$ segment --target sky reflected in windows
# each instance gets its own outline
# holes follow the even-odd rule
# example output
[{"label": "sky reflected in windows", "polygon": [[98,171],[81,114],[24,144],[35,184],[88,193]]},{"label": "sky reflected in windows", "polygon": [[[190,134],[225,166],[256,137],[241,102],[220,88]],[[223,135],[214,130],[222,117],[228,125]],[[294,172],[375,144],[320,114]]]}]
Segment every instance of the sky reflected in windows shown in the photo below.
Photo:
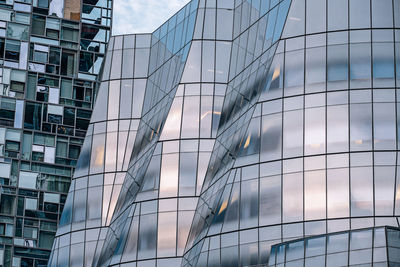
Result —
[{"label": "sky reflected in windows", "polygon": [[151,33],[169,18],[183,7],[190,0],[114,0],[113,21],[113,35],[116,35],[132,33]]}]

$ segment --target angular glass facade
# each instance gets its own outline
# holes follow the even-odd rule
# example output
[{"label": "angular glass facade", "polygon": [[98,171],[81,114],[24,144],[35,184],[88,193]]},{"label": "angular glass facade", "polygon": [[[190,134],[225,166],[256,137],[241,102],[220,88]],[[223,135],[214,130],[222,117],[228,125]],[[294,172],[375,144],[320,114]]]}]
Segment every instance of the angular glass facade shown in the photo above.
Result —
[{"label": "angular glass facade", "polygon": [[73,174],[90,120],[94,103],[98,88],[98,77],[110,35],[112,0],[0,0],[0,205],[0,266],[8,267],[31,266],[47,266],[54,238]]},{"label": "angular glass facade", "polygon": [[305,239],[291,241],[281,244],[272,247],[268,266],[333,266],[398,266],[400,263],[400,229],[389,227],[376,227],[335,233],[319,236],[310,237]]},{"label": "angular glass facade", "polygon": [[[110,39],[99,94],[56,236],[49,266],[263,266],[336,266],[336,253],[345,253],[347,257],[344,266],[369,263],[398,264],[400,201],[400,178],[398,171],[400,150],[398,88],[400,77],[400,0],[193,0],[152,34],[116,36]],[[347,235],[343,242],[347,244],[336,251],[328,250],[339,235]],[[312,243],[311,250],[305,244]]]}]

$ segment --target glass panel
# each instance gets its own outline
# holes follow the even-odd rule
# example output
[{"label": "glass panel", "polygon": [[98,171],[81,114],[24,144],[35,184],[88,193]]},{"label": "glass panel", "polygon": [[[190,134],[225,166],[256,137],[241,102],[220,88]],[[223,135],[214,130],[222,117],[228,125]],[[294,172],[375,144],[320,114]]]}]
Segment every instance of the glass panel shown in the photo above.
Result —
[{"label": "glass panel", "polygon": [[374,118],[374,149],[379,150],[390,150],[396,148],[396,124],[395,107],[394,103],[374,103],[373,107],[374,113],[373,112]]},{"label": "glass panel", "polygon": [[351,0],[349,1],[350,7],[350,28],[369,28],[370,26],[370,0]]},{"label": "glass panel", "polygon": [[322,32],[326,30],[326,1],[316,0],[307,0],[306,5],[307,10],[306,11],[306,24],[307,34],[312,33],[318,32]]},{"label": "glass panel", "polygon": [[202,96],[201,99],[201,111],[200,124],[201,122],[200,131],[200,137],[203,138],[208,138],[211,136],[211,132],[213,109],[213,97],[211,96]]},{"label": "glass panel", "polygon": [[286,258],[285,260],[288,261],[292,261],[292,260],[304,258],[304,241],[297,241],[299,242],[294,242],[287,245]]},{"label": "glass panel", "polygon": [[287,52],[285,56],[285,73],[284,77],[285,81],[285,95],[289,95],[298,94],[303,92],[304,76],[304,50],[299,50],[297,51]]},{"label": "glass panel", "polygon": [[283,153],[284,157],[288,157],[301,156],[303,153],[303,110],[298,110],[296,111],[284,112],[284,122],[283,149]]},{"label": "glass panel", "polygon": [[96,187],[92,188],[89,188],[88,195],[88,206],[87,211],[88,209],[88,213],[87,215],[89,220],[99,219],[101,218],[102,198],[102,188],[100,187]]},{"label": "glass panel", "polygon": [[347,29],[348,25],[348,0],[328,0],[328,30],[330,31],[334,30]]},{"label": "glass panel", "polygon": [[129,234],[127,238],[127,242],[125,246],[124,252],[122,257],[122,261],[127,261],[136,260],[137,253],[138,239],[138,230],[139,222],[138,217],[134,217],[132,220],[130,229]]},{"label": "glass panel", "polygon": [[389,27],[393,27],[393,15],[392,4],[392,0],[372,0],[372,27],[378,28]]},{"label": "glass panel", "polygon": [[147,215],[142,215],[140,218],[139,234],[138,249],[138,259],[154,258],[156,253],[157,237],[157,214],[151,214]]},{"label": "glass panel", "polygon": [[226,212],[225,219],[223,226],[223,231],[227,231],[234,230],[238,228],[239,216],[239,203],[240,189],[240,185],[236,182],[233,186],[230,199],[228,206],[228,208]]},{"label": "glass panel", "polygon": [[133,78],[133,74],[134,68],[133,70],[134,64],[134,49],[127,49],[123,50],[124,55],[123,56],[122,76],[122,78]]},{"label": "glass panel", "polygon": [[113,132],[111,133],[107,133],[106,145],[105,164],[105,171],[116,171],[117,149],[118,132]]},{"label": "glass panel", "polygon": [[168,212],[166,213],[159,213],[158,226],[158,232],[157,239],[158,237],[157,252],[157,257],[171,256],[175,256],[176,246],[176,236],[177,228],[176,230],[177,222],[177,212]]},{"label": "glass panel", "polygon": [[121,85],[120,107],[120,112],[119,117],[122,119],[126,119],[131,118],[132,100],[133,84],[133,80],[122,80]]},{"label": "glass panel", "polygon": [[119,110],[120,94],[120,81],[118,80],[116,81],[111,81],[110,84],[108,100],[108,120],[117,119],[118,119]]},{"label": "glass panel", "polygon": [[[351,88],[358,88],[371,87],[371,45],[366,43],[361,43],[359,44],[351,44],[350,49],[350,84]],[[358,1],[360,0],[355,0]]]},{"label": "glass panel", "polygon": [[179,159],[179,154],[164,154],[162,157],[161,175],[160,182],[160,197],[176,197],[178,189],[178,181]]},{"label": "glass panel", "polygon": [[357,168],[351,168],[351,216],[373,216],[373,176],[371,167],[359,167]]},{"label": "glass panel", "polygon": [[393,43],[373,43],[373,67],[374,87],[394,87],[394,48]]},{"label": "glass panel", "polygon": [[258,222],[258,179],[242,182],[241,191],[240,219],[240,229],[246,228],[253,227],[257,226]]},{"label": "glass panel", "polygon": [[268,177],[260,179],[260,212],[259,210],[260,216],[260,225],[276,224],[281,222],[281,176],[271,176],[273,177]]},{"label": "glass panel", "polygon": [[203,38],[206,39],[215,39],[215,22],[216,20],[215,15],[216,17],[215,11],[217,10],[213,9],[205,9],[205,15],[203,29]]},{"label": "glass panel", "polygon": [[252,244],[241,245],[240,248],[240,266],[253,266],[257,264],[258,260],[258,243],[250,243]]},{"label": "glass panel", "polygon": [[149,49],[136,49],[135,54],[135,59],[134,76],[135,78],[146,77],[148,72],[149,54],[150,54]]},{"label": "glass panel", "polygon": [[368,150],[372,148],[372,112],[370,104],[352,104],[350,108],[350,146],[351,150]]},{"label": "glass panel", "polygon": [[185,67],[185,70],[182,77],[182,83],[189,82],[199,82],[200,80],[200,70],[202,54],[201,53],[201,42],[192,42],[192,43]]},{"label": "glass panel", "polygon": [[194,211],[180,211],[178,215],[179,228],[178,235],[178,240],[177,255],[183,255],[183,251],[184,251],[192,222]]},{"label": "glass panel", "polygon": [[294,173],[292,174],[285,174],[283,177],[283,222],[291,222],[303,220],[303,173]]},{"label": "glass panel", "polygon": [[306,109],[305,114],[305,149],[304,153],[307,155],[314,154],[320,154],[325,152],[325,108],[314,108],[310,109]]},{"label": "glass panel", "polygon": [[357,250],[361,249],[370,248],[372,247],[372,239],[373,237],[372,232],[373,234],[372,230],[368,230],[354,231],[350,232],[350,250]]},{"label": "glass panel", "polygon": [[347,167],[342,169],[327,169],[327,198],[328,218],[332,218],[345,217],[349,216],[349,172]]},{"label": "glass panel", "polygon": [[196,184],[197,162],[197,153],[182,153],[180,159],[180,166],[179,189],[179,195],[182,196],[192,196],[195,194]]},{"label": "glass panel", "polygon": [[209,41],[204,41],[203,44],[202,48],[203,50],[203,54],[208,56],[202,58],[202,82],[212,82],[214,81],[215,65],[215,42]]},{"label": "glass panel", "polygon": [[73,222],[80,222],[85,220],[86,218],[86,205],[87,193],[86,189],[81,189],[83,190],[77,190],[75,191],[73,209]]},{"label": "glass panel", "polygon": [[324,219],[326,216],[326,194],[325,175],[325,171],[313,171],[311,172],[305,172],[304,180],[305,200],[305,220],[311,220]]},{"label": "glass panel", "polygon": [[262,117],[262,125],[261,148],[261,161],[265,161],[277,159],[281,158],[282,142],[282,113]]},{"label": "glass panel", "polygon": [[199,134],[199,121],[200,97],[198,96],[191,96],[189,97],[185,97],[184,100],[183,120],[182,125],[182,138],[198,138]]},{"label": "glass panel", "polygon": [[327,246],[327,253],[331,254],[334,253],[338,252],[347,251],[348,249],[349,237],[348,233],[342,233],[344,234],[340,234],[328,235]]},{"label": "glass panel", "polygon": [[180,135],[182,110],[182,106],[183,98],[181,97],[176,97],[173,102],[168,115],[161,135],[160,140],[177,139],[178,139]]},{"label": "glass panel", "polygon": [[[216,52],[215,81],[217,82],[221,82],[226,83],[228,79],[228,72],[231,53],[231,44],[226,42],[217,42],[216,45]],[[226,33],[230,35],[231,35],[231,32]]]},{"label": "glass panel", "polygon": [[[324,236],[325,237],[312,238],[306,241],[306,257],[311,257],[319,255],[323,255],[325,254],[326,244],[326,237]],[[315,265],[318,266],[320,265]]]},{"label": "glass panel", "polygon": [[276,54],[270,68],[268,75],[268,84],[263,91],[261,96],[260,97],[260,101],[268,99],[272,99],[277,97],[281,97],[283,92],[282,93],[283,85],[283,58],[284,60],[283,54]]},{"label": "glass panel", "polygon": [[319,48],[306,49],[306,86],[305,88],[307,93],[310,92],[325,91],[326,69],[326,47],[317,47]]},{"label": "glass panel", "polygon": [[135,118],[140,118],[142,111],[143,101],[146,88],[146,80],[142,79],[135,79],[134,82],[133,105],[132,103],[132,117]]},{"label": "glass panel", "polygon": [[349,120],[348,117],[348,105],[340,105],[336,106],[328,106],[327,109],[327,153],[346,151],[348,150],[348,138],[349,134],[348,125]]},{"label": "glass panel", "polygon": [[395,166],[386,167],[380,166],[375,166],[374,173],[375,193],[374,191],[375,199],[375,216],[392,216],[393,212],[394,202],[394,197],[393,199],[394,194],[395,178]]},{"label": "glass panel", "polygon": [[90,174],[102,172],[104,171],[104,162],[105,142],[105,134],[99,134],[93,136],[93,141],[91,154],[90,167]]},{"label": "glass panel", "polygon": [[[289,12],[286,24],[284,28],[283,36],[284,38],[294,36],[303,35],[305,32],[305,0],[292,0],[291,6]],[[271,26],[269,25],[268,24],[267,28]]]}]

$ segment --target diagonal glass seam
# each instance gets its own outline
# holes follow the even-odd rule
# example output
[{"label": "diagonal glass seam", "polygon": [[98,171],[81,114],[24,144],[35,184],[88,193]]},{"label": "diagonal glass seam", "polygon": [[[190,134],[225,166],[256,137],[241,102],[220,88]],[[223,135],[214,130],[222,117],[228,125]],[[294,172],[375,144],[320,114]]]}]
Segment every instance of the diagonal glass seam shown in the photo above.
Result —
[{"label": "diagonal glass seam", "polygon": [[[123,188],[127,189],[126,193],[130,192],[131,186],[128,188],[126,187],[127,179],[133,180],[139,190],[141,183],[143,182],[138,179],[134,179],[131,174],[131,170],[133,170],[135,165],[140,161],[140,157],[134,164],[128,164],[132,166],[128,170],[123,184],[121,190],[116,206],[114,210],[113,218],[110,225],[109,229],[111,229],[113,224],[118,224],[118,220],[121,219],[123,214],[126,214],[130,206],[134,204],[135,198],[138,190],[134,190],[136,194],[131,194],[131,198],[128,199],[129,202],[127,204],[121,197],[121,195]],[[162,129],[165,123],[165,120],[168,114],[166,111],[164,118],[160,121],[161,125],[160,130],[155,132],[155,138],[152,139],[150,143],[150,147],[145,153],[150,152],[150,158],[152,157],[158,140],[159,140]],[[118,234],[113,230],[113,234],[115,237],[113,244],[110,245],[114,247],[114,250],[108,246],[103,246],[102,252],[105,250],[110,251],[114,251],[118,241],[118,237],[124,227],[118,227]],[[159,103],[163,103],[165,99],[169,100],[174,98],[176,92],[177,86],[168,92]],[[153,110],[152,109],[156,109],[158,105],[157,104],[147,113],[142,116],[141,123],[143,123],[151,129],[154,128],[145,123],[144,117]],[[141,179],[143,179],[145,173],[149,165],[150,159],[143,169],[144,169]],[[183,73],[184,65],[179,72],[179,77],[181,77]],[[172,103],[170,100],[167,110],[170,110]],[[117,208],[120,202],[123,202],[122,207]],[[143,124],[141,128],[140,124],[138,129],[143,129]],[[192,42],[191,40],[188,45],[191,46]],[[148,89],[149,83],[146,86],[146,90]],[[136,138],[136,141],[140,140],[140,138]],[[186,66],[186,58],[184,64]],[[173,97],[169,95],[169,94],[173,94]],[[173,60],[173,57],[168,60]],[[144,103],[146,100],[144,98]],[[110,243],[112,242],[110,239]]]},{"label": "diagonal glass seam", "polygon": [[[154,151],[156,142],[159,140],[162,129],[165,123],[165,120],[169,112],[165,112],[162,120],[160,120],[159,129],[158,131],[153,129],[154,128],[146,123],[144,119],[141,120],[142,127],[139,124],[139,128],[143,131],[143,124],[147,125],[150,129],[154,131],[155,136],[147,146],[151,147],[146,149],[141,148],[137,153],[139,153],[138,157],[134,157],[135,152],[133,151],[127,173],[131,173],[134,169],[136,164],[144,157],[147,152],[151,150],[150,154],[152,155]],[[172,105],[172,101],[175,95],[177,89],[177,85],[157,103],[162,105],[165,100],[170,102],[166,108],[169,111]],[[150,113],[152,109],[156,109],[158,106],[157,104],[151,109],[150,109],[148,113],[143,116],[143,118]],[[139,138],[136,138],[135,142],[141,142],[142,139],[139,134]],[[180,72],[179,76],[181,77],[183,73],[184,65],[182,70],[177,70]],[[126,175],[125,179],[129,179],[134,176],[130,175]],[[140,179],[134,179],[136,183],[140,186],[140,182],[137,181]],[[146,90],[151,85],[147,84],[146,86]],[[191,46],[192,42],[189,42],[188,46]],[[116,208],[116,214],[120,211]],[[116,207],[118,207],[118,203],[121,200],[118,200]],[[141,151],[144,155],[140,156]],[[124,180],[123,188],[126,183]],[[186,65],[186,60],[183,64]],[[133,200],[130,202],[129,203],[133,203]],[[169,59],[173,61],[173,58]],[[149,164],[145,168],[146,170]],[[141,172],[145,174],[145,171]],[[126,204],[124,205],[130,205]],[[135,144],[134,147],[135,149]]]},{"label": "diagonal glass seam", "polygon": [[[206,199],[205,201],[202,197],[203,193],[212,187],[212,186],[218,182],[219,182],[222,177],[225,177],[226,172],[230,172],[229,168],[228,170],[217,179],[203,192],[205,183],[204,185],[203,183],[202,195],[201,194],[200,198],[204,203],[207,207],[211,214],[212,215],[216,214],[216,212],[214,210],[213,205],[208,205]],[[214,204],[215,202],[219,202],[221,197],[222,197],[222,190],[217,191],[221,193],[219,193],[218,201],[216,201],[214,198]],[[196,246],[199,242],[202,242],[204,238],[202,238],[196,242],[192,247]],[[253,106],[249,108],[249,110],[253,109],[251,112],[255,111],[254,110],[255,105],[253,105]],[[212,224],[208,224],[206,220],[204,220],[207,225],[206,229],[207,228]],[[211,221],[213,219],[208,215],[210,215],[209,213],[206,217],[206,218],[210,218]],[[233,165],[234,161],[230,161],[229,164]],[[245,128],[247,127],[242,126],[241,129]],[[195,224],[193,220],[192,226]],[[230,158],[234,160],[234,157],[232,157]],[[215,168],[219,170],[221,168]],[[200,214],[201,217],[205,217],[203,216]],[[228,152],[230,154],[228,149],[227,153]]]},{"label": "diagonal glass seam", "polygon": [[[231,123],[231,127],[234,127],[241,117],[242,119],[244,115],[245,116],[248,111],[253,112],[254,112],[254,108],[261,94],[261,90],[257,91],[257,96],[253,104],[244,111],[242,115]],[[269,49],[265,51],[263,55],[269,52],[270,52],[270,48],[275,49],[273,54],[268,62],[269,66],[267,66],[266,70],[267,71],[263,73],[268,73],[268,71],[272,62],[272,59],[275,54],[279,40],[279,38]],[[226,131],[225,129],[225,131],[217,135],[216,142],[216,143],[219,142],[219,144],[226,143],[219,140],[223,137],[223,135]],[[229,153],[233,155],[235,155],[234,151],[231,151],[231,149],[229,149]],[[286,19],[287,17],[288,12],[289,8],[286,13]],[[264,81],[264,85],[260,87],[265,87],[265,82],[267,81]],[[283,28],[282,28],[281,33],[282,35],[283,29]],[[248,67],[249,68],[251,67],[251,63]],[[207,173],[206,177],[209,176]],[[290,1],[291,4],[291,0],[286,0]],[[206,181],[203,183],[206,184]],[[253,109],[253,111],[249,110]],[[280,2],[283,3],[284,1]],[[240,127],[243,128],[243,127],[244,126]],[[244,137],[240,138],[243,139],[243,138]],[[226,147],[225,144],[224,147]],[[275,28],[275,23],[274,26]],[[267,75],[262,75],[265,76]],[[225,107],[225,102],[224,105]]]},{"label": "diagonal glass seam", "polygon": [[[272,63],[272,59],[274,56],[276,52],[278,42],[281,37],[284,27],[282,26],[279,37],[275,42],[273,46],[274,46],[267,50],[264,54],[267,53],[271,48],[275,50],[274,51],[273,54],[268,62],[269,62],[269,66],[264,74],[268,73],[268,71]],[[256,100],[252,106],[247,109],[249,111],[253,114],[255,109],[256,104],[261,94],[261,90],[260,89],[257,93]],[[185,249],[184,258],[186,258],[188,254],[195,245],[195,244],[190,247],[188,247],[188,243]],[[206,176],[206,180],[208,176],[209,177],[210,170],[212,170],[212,164],[211,159],[209,165]],[[200,197],[202,200],[202,196],[206,190],[205,191],[206,184],[207,186],[207,181],[205,180],[203,184],[202,192]],[[208,188],[211,188],[211,186],[217,183],[221,177],[225,177],[223,173],[219,178],[214,181]],[[285,21],[286,21],[289,10],[290,9],[291,1],[290,1],[289,5],[286,11],[285,17]],[[219,141],[219,140],[223,134],[219,134],[217,138],[218,143],[224,143]],[[194,227],[195,222],[195,218],[194,218],[190,232],[191,232]],[[235,160],[232,156],[231,160],[231,164],[232,166]],[[238,120],[235,120],[231,125],[231,127],[233,127]],[[215,214],[214,210],[216,209],[214,208],[212,209],[208,208],[213,211],[211,214]],[[247,123],[246,122],[247,128],[250,122],[250,118]],[[214,150],[216,145],[214,145],[213,154],[215,154],[216,150]],[[275,20],[274,28],[276,27],[277,21],[276,21]],[[197,206],[196,210],[196,214],[197,213],[199,206]],[[244,112],[243,116],[248,112]],[[220,198],[222,197],[222,193],[221,192]],[[278,20],[279,17],[277,15],[277,20]],[[190,238],[191,233],[190,235],[189,233],[189,238]],[[266,78],[264,82],[265,83],[266,82]],[[191,241],[188,239],[189,243]],[[284,1],[280,2],[283,3]],[[263,87],[265,87],[265,84],[264,85]],[[252,116],[249,117],[251,118]],[[219,169],[221,168],[216,168]]]}]

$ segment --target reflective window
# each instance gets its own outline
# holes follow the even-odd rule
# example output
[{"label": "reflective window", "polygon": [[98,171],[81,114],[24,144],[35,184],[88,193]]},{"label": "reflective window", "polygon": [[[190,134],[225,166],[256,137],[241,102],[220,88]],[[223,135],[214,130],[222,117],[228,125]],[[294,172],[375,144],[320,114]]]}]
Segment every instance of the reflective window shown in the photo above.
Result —
[{"label": "reflective window", "polygon": [[166,213],[160,213],[158,217],[158,221],[157,246],[157,257],[168,256],[175,256],[176,246],[176,226],[177,216],[176,212],[168,212]]},{"label": "reflective window", "polygon": [[199,136],[199,127],[200,97],[196,96],[190,96],[184,98],[183,118],[182,121],[182,133],[181,137],[184,138],[195,138]]},{"label": "reflective window", "polygon": [[311,108],[305,110],[305,136],[304,153],[307,155],[325,153],[325,108]]},{"label": "reflective window", "polygon": [[283,153],[284,157],[289,157],[298,156],[302,155],[303,151],[303,110],[298,110],[296,111],[284,112],[284,123],[283,130],[284,128],[283,137]]},{"label": "reflective window", "polygon": [[281,176],[273,176],[260,179],[260,225],[268,225],[282,222],[281,221]]},{"label": "reflective window", "polygon": [[305,220],[311,220],[324,219],[326,216],[326,196],[325,171],[312,171],[310,172],[305,172],[304,177],[304,192],[305,204],[304,202],[305,208]]},{"label": "reflective window", "polygon": [[306,32],[307,34],[312,33],[325,31],[326,29],[326,1],[314,0],[307,0],[306,3]]},{"label": "reflective window", "polygon": [[366,28],[370,27],[370,0],[349,0],[350,8],[350,28]]},{"label": "reflective window", "polygon": [[356,168],[351,168],[351,173],[350,177],[351,183],[351,216],[373,216],[373,175],[371,167],[358,167]]},{"label": "reflective window", "polygon": [[372,148],[372,108],[370,104],[352,104],[350,107],[350,146],[351,150],[367,150]]},{"label": "reflective window", "polygon": [[327,109],[327,151],[328,153],[344,151],[348,151],[348,138],[349,134],[348,117],[348,105],[339,105],[337,106],[328,106]]},{"label": "reflective window", "polygon": [[240,227],[245,228],[254,227],[258,225],[258,205],[259,201],[258,196],[258,179],[242,182],[241,193],[240,219]]},{"label": "reflective window", "polygon": [[374,123],[374,149],[381,150],[395,149],[396,145],[396,138],[395,105],[392,103],[374,103],[373,106],[374,111],[373,115]]},{"label": "reflective window", "polygon": [[304,54],[303,50],[298,50],[300,51],[287,52],[285,58],[285,95],[299,94],[303,92],[304,74]]},{"label": "reflective window", "polygon": [[277,159],[281,158],[282,142],[282,114],[275,114],[273,115],[263,116],[262,121],[261,150],[261,160],[263,161]]},{"label": "reflective window", "polygon": [[303,173],[295,173],[291,174],[287,174],[283,175],[283,222],[288,222],[299,221],[303,219]]},{"label": "reflective window", "polygon": [[334,218],[345,217],[349,216],[349,173],[348,168],[344,168],[340,169],[327,169],[327,198],[328,218]]},{"label": "reflective window", "polygon": [[182,196],[186,196],[184,195],[190,196],[195,195],[196,184],[197,162],[197,153],[182,153],[181,155],[179,165],[180,163],[179,176],[179,195]]},{"label": "reflective window", "polygon": [[161,174],[160,183],[160,197],[173,197],[177,196],[178,186],[179,154],[165,154],[162,158]]},{"label": "reflective window", "polygon": [[311,48],[306,50],[306,85],[305,89],[307,93],[310,92],[324,91],[325,87],[326,73],[325,74],[326,66],[326,47],[321,47],[319,48]]},{"label": "reflective window", "polygon": [[351,44],[350,47],[350,86],[353,88],[371,87],[371,45],[367,43],[366,44],[362,43],[363,44]]},{"label": "reflective window", "polygon": [[149,214],[140,216],[139,236],[138,245],[138,259],[143,259],[154,258],[156,254],[157,236],[157,223],[157,214]]},{"label": "reflective window", "polygon": [[377,27],[375,28],[384,27],[393,27],[393,20],[392,1],[390,0],[371,0],[372,18],[372,27]]},{"label": "reflective window", "polygon": [[393,87],[394,85],[394,48],[392,43],[373,43],[373,69],[374,87]]},{"label": "reflective window", "polygon": [[375,208],[375,215],[380,216],[380,215],[384,216],[391,215],[393,212],[394,203],[393,199],[395,180],[395,167],[390,166],[386,167],[382,166],[376,166],[374,170],[374,192],[375,200],[374,198]]},{"label": "reflective window", "polygon": [[349,7],[348,1],[350,0],[328,0],[328,30],[330,31],[335,30],[346,29],[348,26],[348,5]]},{"label": "reflective window", "polygon": [[333,46],[328,46],[328,53],[327,57],[328,57],[327,75],[328,89],[337,89],[346,88],[348,84],[347,82],[348,78],[348,45],[335,45]]},{"label": "reflective window", "polygon": [[305,30],[305,0],[292,0],[291,7],[289,12],[287,21],[284,29],[283,36],[283,37],[287,37],[300,35],[304,34]]}]

